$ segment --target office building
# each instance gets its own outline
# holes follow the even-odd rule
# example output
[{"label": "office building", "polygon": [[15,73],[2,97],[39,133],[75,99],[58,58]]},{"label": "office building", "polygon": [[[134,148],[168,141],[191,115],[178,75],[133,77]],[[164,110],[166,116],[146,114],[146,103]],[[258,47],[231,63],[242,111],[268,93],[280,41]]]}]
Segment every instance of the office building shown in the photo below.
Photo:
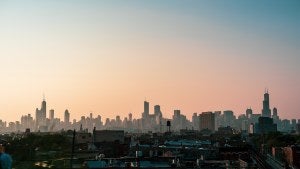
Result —
[{"label": "office building", "polygon": [[274,124],[273,119],[269,117],[259,117],[258,121],[259,122],[255,124],[255,133],[260,134],[266,134],[272,132],[277,132],[277,124]]},{"label": "office building", "polygon": [[49,119],[51,122],[54,118],[54,110],[52,109],[50,110],[49,111]]},{"label": "office building", "polygon": [[70,114],[68,110],[66,109],[64,113],[64,123],[67,124],[70,122]]},{"label": "office building", "polygon": [[154,115],[158,116],[162,116],[162,113],[160,109],[160,105],[155,105],[154,108]]},{"label": "office building", "polygon": [[37,107],[36,110],[36,129],[38,130],[40,126],[45,126],[46,124],[46,102],[44,98],[41,105],[41,107],[40,111]]},{"label": "office building", "polygon": [[214,113],[210,112],[202,112],[199,116],[200,125],[199,126],[200,130],[207,129],[212,130],[210,131],[215,131],[215,118]]},{"label": "office building", "polygon": [[246,111],[246,116],[249,120],[250,118],[253,113],[252,109],[250,108],[249,107]]},{"label": "office building", "polygon": [[271,112],[269,100],[269,94],[267,90],[264,95],[263,105],[262,114],[263,117],[267,117],[271,118]]},{"label": "office building", "polygon": [[232,127],[236,126],[234,125],[235,123],[235,117],[233,111],[229,110],[225,111],[223,113],[223,118],[224,124],[222,124],[226,127],[228,126]]},{"label": "office building", "polygon": [[149,102],[145,101],[144,102],[144,113],[143,111],[142,116],[144,119],[148,118],[149,114]]}]

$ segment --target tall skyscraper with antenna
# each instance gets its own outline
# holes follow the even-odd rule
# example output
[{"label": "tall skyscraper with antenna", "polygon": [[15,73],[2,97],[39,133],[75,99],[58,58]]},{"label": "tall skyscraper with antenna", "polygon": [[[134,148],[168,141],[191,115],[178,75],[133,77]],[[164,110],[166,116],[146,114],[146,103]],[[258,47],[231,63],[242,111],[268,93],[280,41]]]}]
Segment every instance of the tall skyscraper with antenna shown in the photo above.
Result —
[{"label": "tall skyscraper with antenna", "polygon": [[267,88],[264,95],[263,105],[262,114],[263,117],[271,117],[271,112],[269,100],[269,94]]},{"label": "tall skyscraper with antenna", "polygon": [[46,124],[46,103],[44,93],[43,96],[43,100],[41,105],[41,109],[39,110],[40,109],[36,108],[36,129],[39,130],[37,129],[41,126],[45,126]]},{"label": "tall skyscraper with antenna", "polygon": [[255,124],[255,133],[260,134],[264,134],[272,132],[276,132],[277,130],[277,124],[274,124],[274,122],[272,118],[271,117],[271,112],[269,100],[269,94],[267,88],[264,95],[263,105],[262,114],[262,116],[258,118],[258,123]]}]

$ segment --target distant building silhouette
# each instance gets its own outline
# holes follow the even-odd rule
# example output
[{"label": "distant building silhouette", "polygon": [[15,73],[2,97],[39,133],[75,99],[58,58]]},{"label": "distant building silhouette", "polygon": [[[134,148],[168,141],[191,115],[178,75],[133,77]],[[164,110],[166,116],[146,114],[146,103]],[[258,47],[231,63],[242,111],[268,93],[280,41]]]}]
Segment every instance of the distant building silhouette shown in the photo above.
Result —
[{"label": "distant building silhouette", "polygon": [[199,130],[199,118],[197,114],[198,113],[193,113],[192,120],[192,125],[194,130]]},{"label": "distant building silhouette", "polygon": [[255,124],[255,133],[260,134],[266,134],[272,132],[277,132],[277,124],[275,124],[273,123],[273,119],[269,117],[259,117],[258,123]]},{"label": "distant building silhouette", "polygon": [[[258,118],[258,123],[255,124],[255,133],[260,134],[265,134],[271,132],[276,132],[277,130],[277,124],[274,124],[274,122],[272,118],[271,117],[271,111],[269,103],[269,95],[267,90],[264,95],[263,106],[262,112],[262,116]],[[274,114],[275,112],[275,116],[277,116],[277,109],[275,109]]]},{"label": "distant building silhouette", "polygon": [[181,111],[179,110],[174,110],[174,113],[172,119],[172,125],[173,125],[172,129],[176,131],[180,131],[181,129],[185,129],[191,127],[190,123],[187,119],[185,115],[181,114]]},{"label": "distant building silhouette", "polygon": [[225,127],[229,126],[234,127],[235,116],[234,115],[233,111],[229,110],[227,110],[223,112],[224,120],[224,125]]},{"label": "distant building silhouette", "polygon": [[278,111],[277,108],[274,107],[273,109],[273,113],[272,117],[275,124],[280,125],[280,120],[278,115]]},{"label": "distant building silhouette", "polygon": [[262,114],[263,117],[267,117],[271,118],[271,112],[269,100],[269,94],[267,90],[264,95],[263,105]]},{"label": "distant building silhouette", "polygon": [[246,117],[249,118],[250,118],[253,113],[252,109],[250,108],[249,107],[246,111]]},{"label": "distant building silhouette", "polygon": [[34,128],[34,121],[32,116],[30,115],[32,114],[27,114],[29,115],[22,116],[21,119],[21,123],[23,127],[23,128],[27,129],[27,128],[31,130],[35,129]]},{"label": "distant building silhouette", "polygon": [[281,122],[281,126],[280,127],[282,132],[287,132],[291,131],[291,121],[287,119],[283,119]]},{"label": "distant building silhouette", "polygon": [[203,112],[199,115],[200,119],[199,117],[200,121],[200,130],[208,129],[212,131],[215,131],[215,117],[213,113],[211,112]]},{"label": "distant building silhouette", "polygon": [[52,109],[50,110],[49,111],[49,118],[51,122],[54,118],[54,110]]},{"label": "distant building silhouette", "polygon": [[[142,130],[143,132],[150,131],[156,132],[160,131],[160,132],[162,131],[162,127],[163,125],[166,121],[167,120],[163,119],[161,110],[159,105],[155,105],[154,108],[154,114],[150,114],[149,109],[149,102],[145,101],[144,102],[144,111],[142,114],[142,119],[138,119],[135,123],[135,121],[132,121],[132,122],[133,126],[136,123],[138,129]],[[132,120],[132,114],[130,118]]]},{"label": "distant building silhouette", "polygon": [[[41,107],[40,111],[37,107],[36,110],[36,130],[40,130],[38,129],[42,126],[46,126],[46,102],[44,98],[41,105]],[[43,128],[44,130],[44,127]]]},{"label": "distant building silhouette", "polygon": [[70,114],[67,108],[64,113],[64,123],[67,124],[70,122]]},{"label": "distant building silhouette", "polygon": [[144,102],[144,111],[142,115],[143,118],[147,118],[149,115],[149,102],[145,101]]},{"label": "distant building silhouette", "polygon": [[[269,98],[269,94],[267,90],[264,95],[262,112],[258,114],[253,112],[251,108],[248,108],[244,114],[240,114],[237,119],[232,110],[223,111],[205,112],[199,115],[198,113],[194,113],[191,121],[187,119],[186,115],[182,114],[180,110],[175,110],[172,119],[164,118],[160,105],[154,105],[154,113],[150,113],[149,107],[149,102],[144,101],[144,111],[141,113],[143,118],[134,119],[132,113],[130,113],[122,120],[119,115],[112,119],[107,118],[103,123],[100,115],[93,116],[91,111],[88,116],[82,116],[78,121],[74,118],[71,124],[70,118],[70,114],[67,109],[64,113],[64,119],[55,118],[54,111],[53,109],[49,110],[49,118],[46,118],[47,105],[45,99],[43,99],[40,109],[36,107],[35,120],[30,114],[21,116],[20,121],[8,122],[0,120],[0,130],[2,133],[24,131],[26,129],[30,129],[30,131],[49,132],[54,132],[56,131],[73,129],[91,133],[95,127],[98,130],[108,129],[109,130],[123,130],[127,132],[165,132],[168,130],[167,125],[167,121],[172,122],[172,131],[177,132],[181,131],[182,129],[187,130],[201,130],[206,129],[205,131],[211,130],[214,131],[220,127],[225,127],[229,126],[237,131],[245,133],[264,133],[277,130],[281,132],[287,132],[292,133],[299,132],[299,126],[300,120],[294,119],[290,120],[286,119],[280,119],[278,115],[278,110],[274,107],[271,115]],[[274,127],[277,123],[277,128]]]},{"label": "distant building silhouette", "polygon": [[155,105],[154,108],[154,114],[158,116],[162,116],[162,113],[160,109],[160,105]]}]

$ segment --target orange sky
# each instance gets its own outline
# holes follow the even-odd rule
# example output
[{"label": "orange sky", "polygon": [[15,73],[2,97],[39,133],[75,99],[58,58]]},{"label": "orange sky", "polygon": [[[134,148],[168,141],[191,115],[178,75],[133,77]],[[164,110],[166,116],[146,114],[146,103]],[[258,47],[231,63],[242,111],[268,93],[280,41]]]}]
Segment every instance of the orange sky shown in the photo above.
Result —
[{"label": "orange sky", "polygon": [[190,119],[194,112],[225,110],[233,110],[237,115],[245,112],[246,108],[252,107],[255,113],[261,113],[264,89],[269,87],[271,107],[277,106],[280,118],[299,118],[300,83],[299,52],[299,11],[295,7],[298,1],[293,1],[289,4],[275,2],[267,5],[251,2],[226,4],[176,1],[172,3],[144,2],[102,2],[94,1],[88,2],[72,1],[73,3],[55,1],[47,2],[32,1],[27,3],[21,2],[0,1],[0,79],[0,119],[7,121],[20,120],[21,115],[30,113],[34,115],[35,108],[40,106],[44,92],[49,109],[55,109],[55,116],[62,118],[65,109],[69,109],[72,118],[77,119],[92,112],[96,115],[112,118],[119,114],[123,119],[130,111],[137,119],[143,110],[143,102],[146,98],[152,106],[160,104],[164,117],[171,118],[174,109],[179,109]]}]

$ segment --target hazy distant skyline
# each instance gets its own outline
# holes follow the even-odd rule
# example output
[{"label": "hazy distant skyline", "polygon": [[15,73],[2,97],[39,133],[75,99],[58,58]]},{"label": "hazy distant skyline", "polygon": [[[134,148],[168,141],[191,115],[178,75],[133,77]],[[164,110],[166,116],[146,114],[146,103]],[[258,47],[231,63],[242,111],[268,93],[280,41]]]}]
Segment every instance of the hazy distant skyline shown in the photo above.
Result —
[{"label": "hazy distant skyline", "polygon": [[35,108],[40,106],[43,94],[45,92],[48,110],[55,109],[55,116],[62,118],[65,109],[69,109],[72,119],[77,119],[90,113],[99,114],[104,118],[114,118],[117,114],[123,118],[131,111],[137,119],[143,111],[143,102],[146,98],[150,103],[152,112],[154,104],[159,104],[165,117],[171,117],[174,109],[178,109],[190,119],[194,112],[225,110],[230,109],[237,115],[245,112],[248,107],[252,107],[254,113],[261,113],[264,89],[269,88],[271,108],[277,107],[280,118],[300,118],[300,30],[300,1],[295,0],[287,1],[241,1],[237,0],[225,1],[160,1],[156,0],[146,1],[75,1],[62,1],[58,0],[44,1],[33,0],[25,1],[13,1],[5,0],[0,2],[0,119],[7,121],[20,120],[21,115],[30,114],[35,117]]}]

